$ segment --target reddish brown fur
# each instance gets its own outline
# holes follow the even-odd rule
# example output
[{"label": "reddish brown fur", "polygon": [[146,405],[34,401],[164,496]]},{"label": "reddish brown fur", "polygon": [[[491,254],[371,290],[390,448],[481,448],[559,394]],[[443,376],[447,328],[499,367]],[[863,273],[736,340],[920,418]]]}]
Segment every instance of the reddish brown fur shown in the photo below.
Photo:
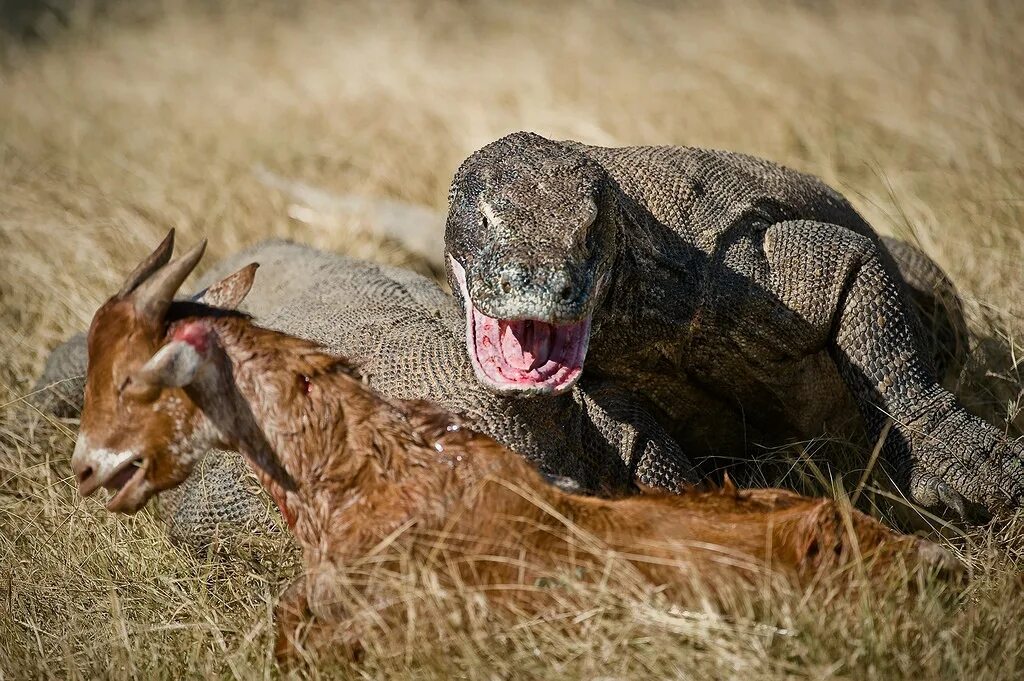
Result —
[{"label": "reddish brown fur", "polygon": [[[179,483],[186,465],[173,461],[171,413],[178,420],[177,434],[203,432],[205,419],[220,434],[210,443],[236,448],[248,457],[285,514],[304,553],[306,582],[291,589],[279,608],[279,655],[290,656],[299,639],[325,635],[347,616],[330,603],[336,573],[388,541],[386,555],[427,555],[442,551],[462,582],[476,586],[521,585],[523,589],[494,591],[491,598],[527,607],[539,599],[531,586],[543,575],[575,567],[583,580],[599,576],[608,549],[625,558],[653,585],[664,585],[672,599],[715,598],[732,590],[762,586],[767,578],[798,584],[833,575],[862,556],[869,571],[896,561],[946,563],[934,545],[894,534],[875,520],[833,502],[775,489],[699,491],[608,500],[570,495],[547,483],[530,464],[488,437],[459,426],[456,418],[425,402],[386,401],[367,387],[344,360],[328,355],[312,343],[258,327],[245,317],[216,314],[212,308],[193,307],[190,317],[153,325],[127,312],[116,298],[98,311],[91,330],[87,399],[81,427],[92,438],[128,438],[144,447],[152,485],[161,490]],[[182,390],[140,385],[118,395],[118,386],[168,340],[185,336],[209,339],[212,372]]]},{"label": "reddish brown fur", "polygon": [[[154,451],[165,451],[172,442],[175,418],[191,420],[196,418],[194,407],[180,390],[180,406],[169,406],[167,399],[173,391],[163,394],[164,408],[158,411],[149,407],[149,398],[161,397],[159,389],[133,383],[133,374],[156,352],[163,338],[162,322],[153,322],[138,314],[130,301],[116,298],[110,300],[97,311],[94,320],[102,319],[104,323],[91,325],[88,336],[89,358],[85,399],[80,428],[81,432],[102,435],[102,445],[110,449],[126,449],[139,443]],[[147,477],[155,483],[158,490],[168,489],[182,482],[188,474],[173,457],[151,457],[148,461]],[[131,421],[133,428],[117,428],[110,425]],[[148,417],[135,420],[134,415],[144,409]]]}]

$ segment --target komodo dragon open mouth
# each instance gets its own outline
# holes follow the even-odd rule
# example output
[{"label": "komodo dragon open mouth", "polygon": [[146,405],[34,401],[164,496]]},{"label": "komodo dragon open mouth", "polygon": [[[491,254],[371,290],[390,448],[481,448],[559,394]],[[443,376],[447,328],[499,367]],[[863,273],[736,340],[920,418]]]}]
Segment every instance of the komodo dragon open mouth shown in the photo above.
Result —
[{"label": "komodo dragon open mouth", "polygon": [[452,269],[466,303],[466,346],[478,379],[497,390],[550,394],[558,394],[570,389],[580,377],[590,337],[591,321],[589,317],[579,322],[568,324],[555,324],[533,319],[502,319],[491,317],[480,311],[470,300],[464,269],[454,258],[450,258]]}]

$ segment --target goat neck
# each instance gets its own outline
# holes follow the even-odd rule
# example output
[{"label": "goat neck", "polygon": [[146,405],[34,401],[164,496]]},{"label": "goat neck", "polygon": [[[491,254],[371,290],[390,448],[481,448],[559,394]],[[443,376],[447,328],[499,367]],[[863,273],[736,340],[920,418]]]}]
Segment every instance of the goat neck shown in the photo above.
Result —
[{"label": "goat neck", "polygon": [[[200,320],[212,326],[218,341],[211,367],[187,391],[218,433],[223,445],[237,449],[251,461],[263,483],[281,509],[298,541],[307,549],[336,552],[339,546],[351,547],[345,553],[376,542],[414,517],[426,521],[431,515],[442,519],[447,500],[455,501],[453,490],[466,489],[465,482],[483,477],[479,467],[454,465],[445,459],[445,447],[479,436],[461,429],[453,418],[424,403],[391,403],[369,390],[346,360],[327,354],[313,343],[258,327],[245,318],[230,317]],[[515,457],[497,456],[484,473],[495,472],[496,467],[527,466]],[[459,446],[459,464],[467,448]],[[196,321],[185,319],[177,327]]]}]

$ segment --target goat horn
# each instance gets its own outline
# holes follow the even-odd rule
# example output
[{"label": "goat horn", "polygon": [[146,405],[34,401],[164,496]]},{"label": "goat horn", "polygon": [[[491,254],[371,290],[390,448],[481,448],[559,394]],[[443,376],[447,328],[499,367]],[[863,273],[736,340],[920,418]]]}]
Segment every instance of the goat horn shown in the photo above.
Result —
[{"label": "goat horn", "polygon": [[175,231],[172,227],[163,240],[153,252],[132,271],[118,293],[118,297],[126,297],[157,270],[167,264],[171,257],[173,251]]},{"label": "goat horn", "polygon": [[136,309],[141,315],[156,319],[162,318],[181,284],[197,265],[204,252],[207,242],[205,238],[200,242],[181,257],[163,266],[138,287],[132,295]]}]

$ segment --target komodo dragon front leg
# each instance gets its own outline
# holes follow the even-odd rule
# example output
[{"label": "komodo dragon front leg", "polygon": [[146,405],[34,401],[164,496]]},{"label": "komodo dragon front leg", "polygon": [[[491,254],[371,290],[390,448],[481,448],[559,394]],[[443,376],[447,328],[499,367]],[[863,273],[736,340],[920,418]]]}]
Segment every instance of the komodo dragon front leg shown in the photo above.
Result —
[{"label": "komodo dragon front leg", "polygon": [[924,252],[910,243],[883,235],[879,240],[891,256],[906,287],[914,310],[921,324],[919,337],[926,355],[929,359],[939,382],[956,378],[967,360],[970,342],[962,304],[955,286],[942,269]]},{"label": "komodo dragon front leg", "polygon": [[642,397],[624,390],[619,386],[584,380],[580,394],[587,414],[588,432],[584,433],[584,438],[594,440],[585,446],[608,448],[620,456],[634,481],[641,487],[677,492],[686,485],[699,482],[702,477],[678,444],[660,424]]},{"label": "komodo dragon front leg", "polygon": [[890,418],[893,423],[881,451],[897,482],[920,505],[938,511],[949,509],[963,516],[976,504],[993,511],[1009,511],[1019,506],[1024,489],[1024,447],[1015,442],[1007,442],[993,426],[968,413],[949,392],[940,387],[914,333],[916,321],[886,260],[871,239],[838,226],[806,221],[773,224],[765,233],[764,246],[770,270],[767,287],[781,302],[815,328],[827,331],[826,346],[859,407],[871,438],[878,440]]}]

